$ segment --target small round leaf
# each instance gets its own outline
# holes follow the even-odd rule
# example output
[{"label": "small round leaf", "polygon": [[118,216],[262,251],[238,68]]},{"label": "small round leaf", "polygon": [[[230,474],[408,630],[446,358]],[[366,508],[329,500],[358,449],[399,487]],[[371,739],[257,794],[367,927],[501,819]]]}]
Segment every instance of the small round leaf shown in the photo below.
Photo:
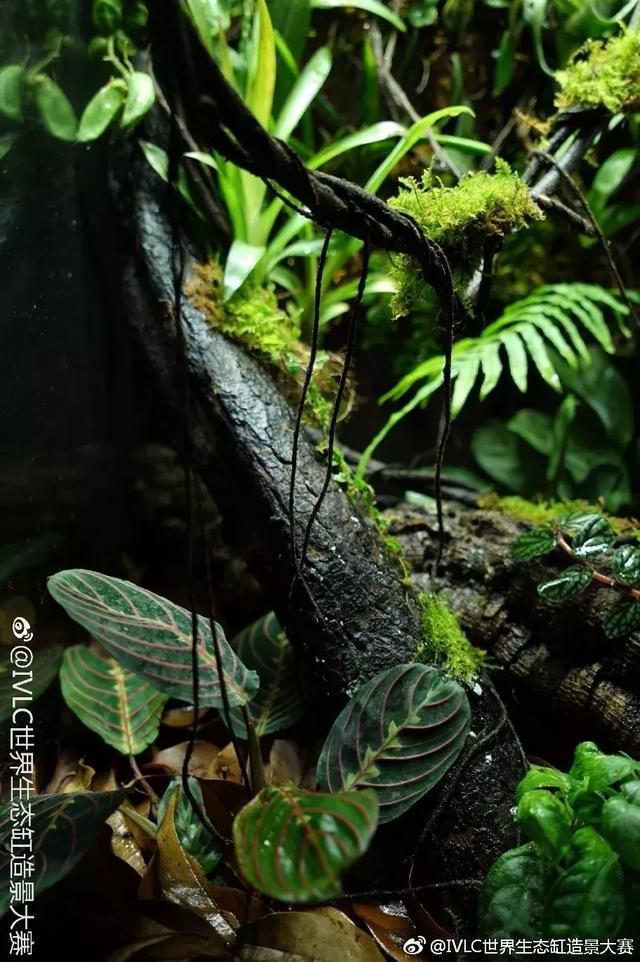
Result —
[{"label": "small round leaf", "polygon": [[88,103],[81,117],[77,134],[78,142],[87,142],[94,141],[102,135],[114,118],[122,106],[125,96],[122,82],[118,80],[112,80],[98,91]]},{"label": "small round leaf", "polygon": [[627,587],[633,587],[640,584],[640,548],[632,545],[622,545],[615,552],[613,558],[613,570],[615,578],[618,583]]},{"label": "small round leaf", "polygon": [[76,140],[78,124],[75,112],[70,102],[60,87],[48,76],[41,74],[31,79],[31,84],[34,100],[44,125],[51,135],[61,140],[71,142]]},{"label": "small round leaf", "polygon": [[121,121],[123,128],[130,129],[148,112],[155,102],[155,92],[152,77],[144,72],[136,71],[129,76],[128,81],[127,98]]}]

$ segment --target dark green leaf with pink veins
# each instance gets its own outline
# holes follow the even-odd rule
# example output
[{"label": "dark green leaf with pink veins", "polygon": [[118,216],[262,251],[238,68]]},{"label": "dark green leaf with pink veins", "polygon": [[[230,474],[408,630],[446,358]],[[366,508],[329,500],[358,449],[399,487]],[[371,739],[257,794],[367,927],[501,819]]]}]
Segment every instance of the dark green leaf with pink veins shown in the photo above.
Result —
[{"label": "dark green leaf with pink veins", "polygon": [[317,774],[320,789],[336,792],[354,788],[374,788],[380,803],[380,823],[388,822],[403,814],[439,781],[458,757],[468,733],[470,714],[468,699],[462,687],[439,670],[419,664],[403,664],[384,671],[360,688],[333,725],[318,761]]},{"label": "dark green leaf with pink veins", "polygon": [[[73,619],[80,623],[114,658],[155,687],[171,696],[188,703],[193,701],[192,644],[192,622],[191,613],[154,593],[123,580],[83,569],[74,569],[57,573],[48,580],[49,591]],[[246,704],[256,692],[259,682],[256,673],[247,669],[230,647],[220,626],[215,624],[216,636],[230,706]],[[198,616],[199,701],[202,706],[224,707],[217,668],[215,645],[208,619]]]}]

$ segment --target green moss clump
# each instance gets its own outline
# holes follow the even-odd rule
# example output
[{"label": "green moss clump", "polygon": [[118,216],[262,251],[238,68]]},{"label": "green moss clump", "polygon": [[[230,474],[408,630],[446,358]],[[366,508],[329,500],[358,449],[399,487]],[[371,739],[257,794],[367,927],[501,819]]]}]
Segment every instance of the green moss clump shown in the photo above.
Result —
[{"label": "green moss clump", "polygon": [[[421,181],[411,177],[402,179],[400,193],[389,201],[391,206],[409,213],[419,224],[428,238],[442,247],[452,263],[456,288],[461,293],[478,262],[487,239],[493,236],[502,236],[544,216],[532,198],[526,185],[504,160],[496,159],[496,173],[482,171],[468,174],[455,187],[444,187],[429,170],[424,172]],[[405,254],[393,261],[390,273],[397,289],[391,304],[393,316],[402,316],[410,312],[422,296],[424,284],[413,260]]]},{"label": "green moss clump", "polygon": [[[481,495],[478,499],[478,507],[485,509],[498,511],[521,521],[537,525],[552,521],[570,513],[579,511],[587,513],[595,511],[607,514],[599,504],[595,505],[583,500],[562,501],[546,500],[530,501],[518,496],[512,496],[500,497],[494,493]],[[640,541],[640,529],[637,519],[623,518],[607,515],[612,526],[619,535],[633,535]]]},{"label": "green moss clump", "polygon": [[[223,269],[216,261],[197,267],[185,290],[193,304],[204,313],[213,327],[254,354],[274,370],[292,401],[297,400],[309,357],[308,348],[300,340],[299,317],[294,313],[288,313],[280,308],[273,290],[247,283],[227,301],[222,300]],[[327,352],[318,352],[314,376],[310,385],[305,410],[305,422],[324,429],[329,422],[339,365],[336,358]]]},{"label": "green moss clump", "polygon": [[421,609],[422,626],[425,640],[419,645],[415,655],[415,660],[425,663],[434,663],[440,666],[450,675],[458,680],[469,683],[486,662],[486,652],[472,645],[462,629],[456,616],[442,596],[431,594],[420,594],[418,599]]},{"label": "green moss clump", "polygon": [[632,30],[610,39],[605,43],[598,40],[590,40],[577,51],[566,68],[556,72],[555,77],[560,89],[556,96],[556,104],[560,109],[577,106],[604,107],[613,113],[630,112],[638,109],[640,105],[640,30]]}]

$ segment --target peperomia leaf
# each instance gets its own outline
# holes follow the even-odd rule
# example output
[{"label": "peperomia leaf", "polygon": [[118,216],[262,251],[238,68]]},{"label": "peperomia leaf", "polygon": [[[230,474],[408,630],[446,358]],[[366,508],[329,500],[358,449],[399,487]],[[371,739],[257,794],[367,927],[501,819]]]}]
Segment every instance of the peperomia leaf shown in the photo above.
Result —
[{"label": "peperomia leaf", "polygon": [[538,593],[549,601],[556,602],[561,602],[577,596],[590,585],[592,578],[591,570],[580,565],[574,565],[563,571],[558,577],[538,586]]},{"label": "peperomia leaf", "polygon": [[[48,648],[34,651],[32,668],[33,678],[27,685],[34,701],[43,694],[57,675],[62,660],[63,650],[61,646],[53,646]],[[12,699],[15,692],[13,685],[13,669],[9,659],[9,649],[6,649],[6,655],[0,663],[0,723],[12,715],[13,705]],[[18,678],[19,682],[25,679]]]},{"label": "peperomia leaf", "polygon": [[614,939],[620,931],[624,918],[625,908],[623,874],[617,856],[606,841],[589,825],[575,832],[571,844],[572,864],[562,872],[551,889],[550,896],[548,934],[553,938],[587,938]]},{"label": "peperomia leaf", "polygon": [[436,669],[417,664],[405,664],[384,671],[360,688],[338,717],[329,734],[318,761],[317,772],[320,787],[333,792],[357,787],[376,789],[380,803],[380,823],[388,822],[405,812],[439,781],[457,758],[464,744],[469,727],[470,711],[467,697],[461,686]]},{"label": "peperomia leaf", "polygon": [[105,742],[124,755],[137,755],[157,738],[162,711],[169,696],[151,687],[148,683],[121,665],[116,659],[94,651],[83,645],[76,645],[65,650],[60,676],[62,695],[68,706],[88,728],[100,735]]},{"label": "peperomia leaf", "polygon": [[489,871],[481,892],[479,904],[479,924],[482,930],[494,938],[539,938],[542,931],[546,890],[549,873],[548,864],[539,851],[536,844],[532,842],[506,852],[496,860]]},{"label": "peperomia leaf", "polygon": [[[73,619],[78,622],[92,635],[121,663],[167,694],[188,703],[192,703],[192,624],[191,613],[154,593],[123,580],[83,569],[73,569],[57,573],[48,580],[49,591]],[[256,673],[248,670],[237,657],[229,645],[220,626],[216,624],[216,634],[230,706],[236,706],[248,702],[256,692],[259,682]],[[217,670],[215,648],[208,620],[197,616],[197,633],[199,665],[200,704],[204,706],[222,707],[223,703]]]},{"label": "peperomia leaf", "polygon": [[[249,707],[254,720],[257,735],[262,736],[285,729],[300,719],[303,710],[299,693],[292,648],[275,615],[272,611],[242,631],[233,639],[232,645],[238,656],[247,667],[256,671],[260,680],[260,687]],[[244,719],[240,711],[234,710],[230,715],[235,734],[243,738],[247,737]]]},{"label": "peperomia leaf", "polygon": [[622,545],[615,552],[613,558],[613,570],[615,578],[618,583],[627,587],[633,587],[640,584],[640,548],[632,545]]},{"label": "peperomia leaf", "polygon": [[558,797],[546,790],[535,789],[525,792],[520,798],[517,809],[517,817],[527,836],[548,856],[555,859],[561,855],[571,839],[572,818],[568,808]]},{"label": "peperomia leaf", "polygon": [[557,520],[557,525],[562,532],[573,537],[588,523],[599,519],[603,516],[597,513],[578,511],[573,511],[561,517]]},{"label": "peperomia leaf", "polygon": [[0,911],[1,916],[7,911],[10,899],[8,886],[11,836],[15,825],[33,829],[32,846],[35,869],[31,878],[35,881],[36,895],[45,891],[69,873],[91,845],[99,827],[122,802],[126,794],[126,788],[113,791],[44,795],[33,796],[30,800],[31,818],[28,822],[24,813],[25,802],[9,801],[0,806]]},{"label": "peperomia leaf", "polygon": [[630,784],[634,787],[628,792],[624,790],[628,787],[623,784],[621,794],[606,800],[602,809],[602,831],[607,840],[618,855],[623,864],[635,870],[640,870],[640,782],[636,781]]},{"label": "peperomia leaf", "polygon": [[333,794],[320,794],[292,788],[269,786],[261,791],[235,818],[233,832],[238,863],[245,879],[260,892],[282,901],[296,903],[324,901],[341,895],[341,875],[365,852],[376,829],[378,813],[378,802],[374,791],[355,791]]},{"label": "peperomia leaf", "polygon": [[585,521],[575,535],[573,541],[573,547],[576,555],[586,561],[594,561],[606,555],[610,550],[616,536],[608,520],[603,516],[598,516]]},{"label": "peperomia leaf", "polygon": [[[214,843],[212,834],[205,827],[194,811],[190,801],[183,789],[181,777],[176,777],[168,786],[159,802],[157,812],[157,824],[161,825],[166,815],[172,796],[177,795],[173,811],[175,831],[182,849],[197,860],[206,874],[210,873],[219,863],[223,853]],[[189,775],[189,787],[194,798],[201,810],[205,809],[204,801],[200,784],[195,777]]]},{"label": "peperomia leaf", "polygon": [[556,547],[556,541],[553,530],[549,525],[543,525],[532,529],[521,534],[512,545],[512,555],[515,561],[528,561],[534,558],[548,553]]},{"label": "peperomia leaf", "polygon": [[629,598],[619,602],[608,611],[603,623],[604,633],[610,638],[615,638],[623,636],[631,632],[640,625],[640,601]]}]

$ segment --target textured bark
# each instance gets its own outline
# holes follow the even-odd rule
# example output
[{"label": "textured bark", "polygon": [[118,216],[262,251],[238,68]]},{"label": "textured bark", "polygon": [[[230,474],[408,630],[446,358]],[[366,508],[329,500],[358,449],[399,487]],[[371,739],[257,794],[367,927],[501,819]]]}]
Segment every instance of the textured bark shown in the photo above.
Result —
[{"label": "textured bark", "polygon": [[446,518],[448,540],[438,581],[434,587],[429,572],[435,543],[436,519],[405,504],[394,511],[394,529],[414,570],[413,580],[423,591],[435,587],[444,589],[470,638],[491,653],[491,659],[505,670],[495,676],[501,688],[513,687],[523,716],[533,717],[539,727],[549,726],[561,741],[563,732],[572,740],[604,737],[611,747],[637,755],[640,751],[640,635],[637,631],[626,638],[614,641],[607,639],[601,626],[606,612],[620,597],[612,590],[593,587],[574,600],[554,606],[539,596],[535,587],[569,564],[561,551],[529,563],[513,563],[510,553],[511,544],[526,525],[496,511],[475,509],[450,502]]}]

